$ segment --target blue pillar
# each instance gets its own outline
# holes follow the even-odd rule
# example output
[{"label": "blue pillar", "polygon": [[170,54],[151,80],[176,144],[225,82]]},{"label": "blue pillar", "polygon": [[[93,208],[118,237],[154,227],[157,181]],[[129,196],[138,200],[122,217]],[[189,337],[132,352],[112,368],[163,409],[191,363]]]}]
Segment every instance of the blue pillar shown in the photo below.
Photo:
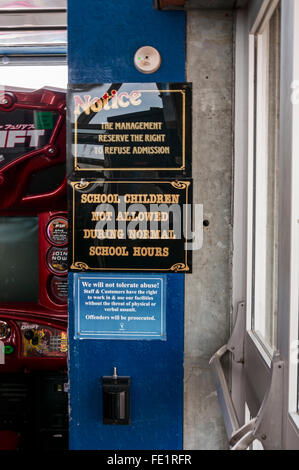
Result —
[{"label": "blue pillar", "polygon": [[[69,336],[70,418],[70,449],[183,449],[183,364],[184,342],[184,274],[167,274],[166,314],[167,318],[167,341],[101,340],[74,340],[73,274],[69,273]],[[185,14],[181,12],[161,12],[152,9],[152,0],[71,0],[68,6],[69,52],[69,83],[146,82],[185,82]],[[131,376],[131,425],[102,425],[102,413],[101,376],[113,374],[113,366],[117,366],[119,374]],[[157,73],[150,75],[143,75],[134,68],[133,59],[136,50],[143,45],[149,45],[157,48],[162,56],[162,65]]]}]

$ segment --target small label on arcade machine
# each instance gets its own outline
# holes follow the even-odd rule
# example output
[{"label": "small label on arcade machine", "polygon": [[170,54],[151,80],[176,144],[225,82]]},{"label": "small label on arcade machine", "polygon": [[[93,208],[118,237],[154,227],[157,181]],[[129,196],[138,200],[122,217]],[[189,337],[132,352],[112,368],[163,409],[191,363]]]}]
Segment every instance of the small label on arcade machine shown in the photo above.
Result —
[{"label": "small label on arcade machine", "polygon": [[50,282],[50,291],[52,296],[54,300],[60,303],[65,303],[67,302],[68,294],[68,283],[67,278],[61,277],[53,276]]},{"label": "small label on arcade machine", "polygon": [[51,220],[48,225],[47,228],[47,235],[50,242],[56,245],[62,246],[67,244],[68,240],[68,220],[65,218],[61,217],[57,217],[57,218]]},{"label": "small label on arcade machine", "polygon": [[54,125],[52,112],[44,111],[36,111],[35,114],[35,125],[37,129],[53,129]]},{"label": "small label on arcade machine", "polygon": [[68,251],[67,247],[61,248],[52,247],[48,252],[47,257],[47,262],[50,269],[53,273],[63,275],[67,273],[67,267]]},{"label": "small label on arcade machine", "polygon": [[17,322],[21,332],[22,342],[21,356],[30,358],[35,357],[63,357],[66,355],[68,346],[67,343],[67,332],[56,328],[49,326],[23,322]]}]

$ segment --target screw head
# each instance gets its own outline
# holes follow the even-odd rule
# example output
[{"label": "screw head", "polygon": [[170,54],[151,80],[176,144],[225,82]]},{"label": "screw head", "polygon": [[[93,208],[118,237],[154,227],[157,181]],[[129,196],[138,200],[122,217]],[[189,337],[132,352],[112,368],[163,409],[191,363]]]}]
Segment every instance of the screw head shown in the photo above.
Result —
[{"label": "screw head", "polygon": [[50,144],[46,147],[45,151],[48,156],[53,158],[57,155],[58,151],[58,149],[55,145],[51,144]]}]

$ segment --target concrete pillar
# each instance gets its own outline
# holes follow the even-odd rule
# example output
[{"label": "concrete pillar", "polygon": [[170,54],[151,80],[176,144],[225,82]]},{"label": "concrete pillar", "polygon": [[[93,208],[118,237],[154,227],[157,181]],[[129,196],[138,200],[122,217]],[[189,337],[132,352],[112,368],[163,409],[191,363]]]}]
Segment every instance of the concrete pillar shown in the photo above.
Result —
[{"label": "concrete pillar", "polygon": [[232,113],[233,97],[233,43],[234,17],[232,11],[209,11],[191,10],[187,16],[187,80],[193,82],[193,157],[194,203],[204,204],[204,219],[210,223],[204,227],[204,239],[202,249],[193,253],[193,274],[185,277],[185,381],[184,447],[188,449],[223,449],[227,447],[227,440],[215,388],[208,365],[209,359],[214,352],[227,341],[229,334],[230,316],[231,266],[231,224],[233,141]]}]

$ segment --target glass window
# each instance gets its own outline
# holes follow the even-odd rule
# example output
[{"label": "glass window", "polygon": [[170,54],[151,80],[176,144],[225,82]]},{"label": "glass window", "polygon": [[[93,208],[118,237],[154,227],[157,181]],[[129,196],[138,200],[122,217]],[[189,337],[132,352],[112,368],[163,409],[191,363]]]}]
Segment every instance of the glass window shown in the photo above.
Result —
[{"label": "glass window", "polygon": [[261,33],[256,35],[255,42],[255,144],[254,167],[254,215],[253,236],[254,244],[253,267],[253,290],[252,295],[253,317],[252,328],[265,345],[275,350],[277,343],[277,301],[278,241],[278,195],[279,191],[278,182],[279,153],[280,93],[280,2],[270,20]]},{"label": "glass window", "polygon": [[[31,63],[30,65],[18,65],[0,66],[0,94],[4,87],[12,87],[34,89],[38,89],[47,86],[65,89],[67,88],[67,65],[45,65],[35,65]],[[29,61],[27,58],[27,64]]]}]

